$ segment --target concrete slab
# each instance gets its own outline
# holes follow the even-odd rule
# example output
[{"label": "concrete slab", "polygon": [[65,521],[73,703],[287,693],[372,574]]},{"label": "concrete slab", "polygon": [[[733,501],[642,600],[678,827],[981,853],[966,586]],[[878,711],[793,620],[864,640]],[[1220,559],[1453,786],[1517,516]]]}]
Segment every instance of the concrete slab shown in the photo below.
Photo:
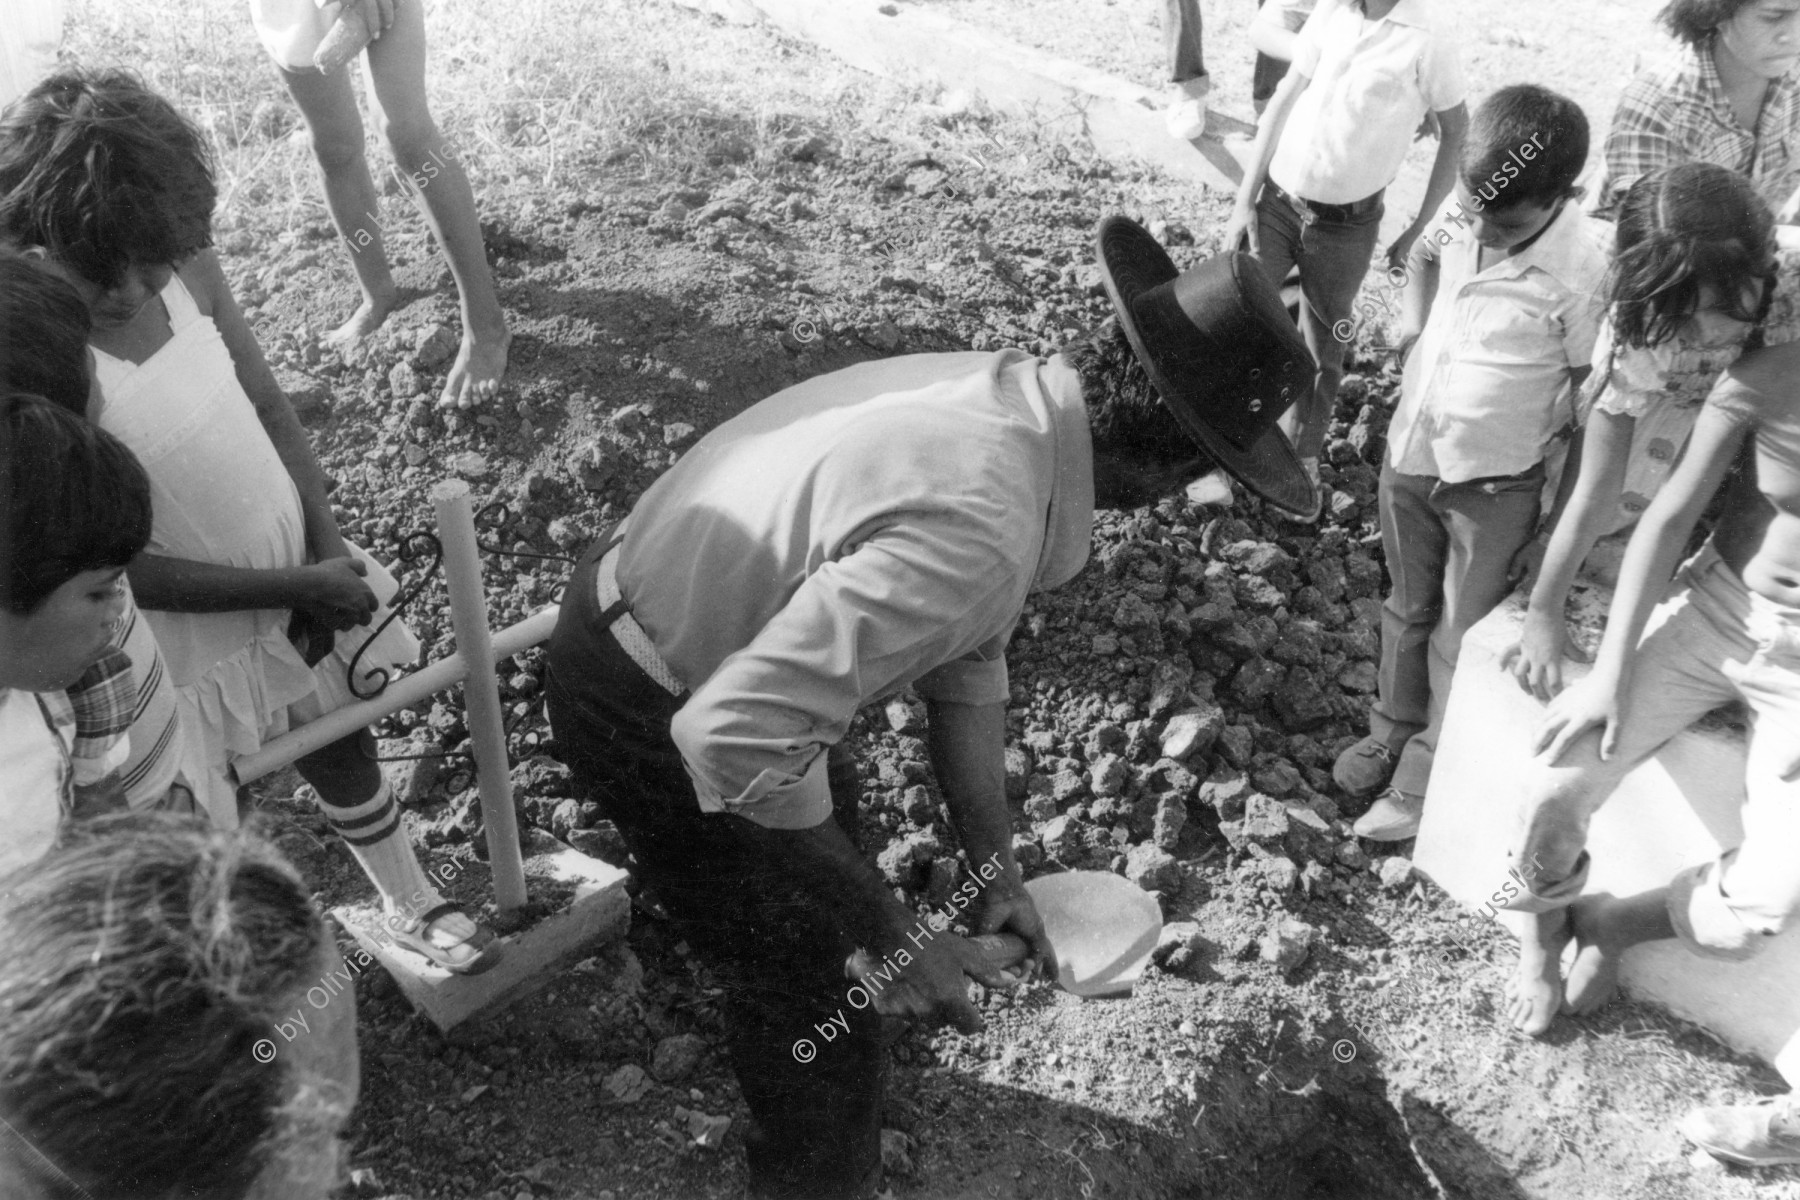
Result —
[{"label": "concrete slab", "polygon": [[[1518,785],[1543,708],[1498,667],[1501,654],[1518,638],[1524,603],[1515,596],[1471,631],[1463,646],[1414,855],[1415,865],[1459,902],[1488,914],[1488,901],[1508,879],[1506,854],[1518,822]],[[1588,891],[1628,895],[1664,885],[1676,872],[1740,843],[1745,745],[1742,733],[1722,722],[1710,721],[1683,733],[1629,776],[1591,824],[1589,847],[1593,862]],[[1748,963],[1732,963],[1699,957],[1672,941],[1647,944],[1626,953],[1621,976],[1631,994],[1705,1027],[1734,1048],[1770,1061],[1793,1085],[1800,1086],[1800,931],[1789,930]],[[1518,917],[1502,912],[1497,919],[1516,933]],[[1605,603],[1602,592],[1589,603]]]},{"label": "concrete slab", "polygon": [[1086,138],[1109,161],[1134,160],[1223,192],[1235,192],[1243,169],[1225,136],[1251,136],[1253,125],[1209,111],[1206,135],[1189,143],[1170,137],[1164,125],[1162,94],[1089,67],[1014,43],[961,21],[921,7],[878,0],[676,0],[686,6],[741,23],[752,8],[785,33],[820,46],[851,65],[876,75],[916,83],[932,83],[977,95],[997,111],[1028,117],[1058,136]]},{"label": "concrete slab", "polygon": [[569,904],[522,931],[503,937],[504,957],[493,969],[476,976],[456,975],[428,963],[418,955],[397,948],[383,929],[380,905],[368,903],[334,908],[331,915],[353,936],[365,952],[384,967],[413,1005],[444,1032],[470,1018],[491,1013],[541,988],[566,967],[592,954],[596,947],[623,937],[629,926],[629,899],[625,891],[626,871],[577,852],[539,829],[527,833],[525,868],[528,896],[552,883],[574,886]]}]

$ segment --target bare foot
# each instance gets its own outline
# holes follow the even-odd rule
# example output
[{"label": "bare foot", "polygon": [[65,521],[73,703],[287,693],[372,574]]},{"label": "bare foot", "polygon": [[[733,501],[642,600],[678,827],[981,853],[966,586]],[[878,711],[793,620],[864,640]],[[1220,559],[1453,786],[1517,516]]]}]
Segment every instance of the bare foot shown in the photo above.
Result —
[{"label": "bare foot", "polygon": [[1535,915],[1521,939],[1518,974],[1506,984],[1506,1015],[1515,1028],[1533,1037],[1546,1033],[1563,1001],[1562,956],[1573,932],[1567,911],[1561,908]]},{"label": "bare foot", "polygon": [[1624,947],[1611,939],[1612,896],[1599,895],[1578,899],[1569,912],[1577,947],[1577,953],[1567,977],[1564,1011],[1579,1015],[1597,1011],[1611,1001],[1617,993],[1620,956]]},{"label": "bare foot", "polygon": [[380,327],[395,306],[398,298],[397,290],[391,290],[380,295],[365,298],[352,315],[336,329],[323,337],[324,344],[342,352],[350,350]]},{"label": "bare foot", "polygon": [[490,401],[497,396],[507,365],[512,334],[503,326],[493,333],[475,335],[466,328],[458,355],[449,372],[438,403],[440,408],[468,409]]}]

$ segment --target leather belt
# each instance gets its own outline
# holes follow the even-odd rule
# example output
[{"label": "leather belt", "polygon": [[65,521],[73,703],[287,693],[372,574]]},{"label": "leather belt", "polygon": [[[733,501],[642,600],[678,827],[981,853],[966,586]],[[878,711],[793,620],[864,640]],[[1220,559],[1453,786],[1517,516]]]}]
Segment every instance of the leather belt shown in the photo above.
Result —
[{"label": "leather belt", "polygon": [[632,615],[620,592],[616,578],[616,571],[619,546],[615,545],[600,558],[596,571],[597,598],[603,612],[610,616],[608,626],[612,635],[628,656],[653,680],[673,696],[684,695],[685,689],[655,647],[652,641]]},{"label": "leather belt", "polygon": [[1382,190],[1362,199],[1345,204],[1331,204],[1304,199],[1288,193],[1270,178],[1266,178],[1264,185],[1272,195],[1288,204],[1308,223],[1318,220],[1341,224],[1360,219],[1372,213],[1380,206],[1383,194]]}]

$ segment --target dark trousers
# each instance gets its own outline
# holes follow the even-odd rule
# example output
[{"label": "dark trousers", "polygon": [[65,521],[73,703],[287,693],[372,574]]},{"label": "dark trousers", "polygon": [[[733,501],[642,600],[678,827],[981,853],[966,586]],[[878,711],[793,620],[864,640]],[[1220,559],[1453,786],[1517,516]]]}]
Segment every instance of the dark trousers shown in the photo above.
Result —
[{"label": "dark trousers", "polygon": [[1371,733],[1400,755],[1391,785],[1410,795],[1425,795],[1454,671],[1464,635],[1513,590],[1507,575],[1514,556],[1531,538],[1538,519],[1545,474],[1542,462],[1517,476],[1449,484],[1430,476],[1400,474],[1384,461],[1379,488],[1381,532],[1392,589],[1384,604],[1377,702],[1371,715]]},{"label": "dark trousers", "polygon": [[1163,31],[1170,82],[1179,83],[1207,76],[1203,60],[1202,23],[1198,0],[1165,0]]},{"label": "dark trousers", "polygon": [[[768,859],[767,833],[736,814],[703,814],[668,728],[681,704],[639,669],[604,626],[595,591],[596,562],[605,538],[575,568],[549,648],[548,705],[558,752],[580,785],[618,827],[635,859],[640,881],[655,892],[680,934],[722,985],[731,1060],[753,1120],[745,1138],[754,1189],[761,1195],[782,1200],[837,1200],[872,1196],[879,1181],[881,1113],[885,1060],[878,1014],[848,1003],[845,963],[856,944],[836,919],[804,886]],[[831,775],[840,820],[855,817],[855,768],[834,756]]]}]

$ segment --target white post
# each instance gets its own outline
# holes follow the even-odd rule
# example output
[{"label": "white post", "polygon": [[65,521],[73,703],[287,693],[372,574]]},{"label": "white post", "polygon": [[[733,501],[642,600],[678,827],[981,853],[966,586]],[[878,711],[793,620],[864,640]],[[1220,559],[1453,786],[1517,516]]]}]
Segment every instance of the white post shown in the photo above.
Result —
[{"label": "white post", "polygon": [[450,479],[435,484],[429,493],[436,511],[457,650],[468,667],[464,690],[471,746],[474,754],[497,906],[503,913],[523,906],[526,898],[518,831],[511,794],[508,759],[469,488],[464,480]]}]

